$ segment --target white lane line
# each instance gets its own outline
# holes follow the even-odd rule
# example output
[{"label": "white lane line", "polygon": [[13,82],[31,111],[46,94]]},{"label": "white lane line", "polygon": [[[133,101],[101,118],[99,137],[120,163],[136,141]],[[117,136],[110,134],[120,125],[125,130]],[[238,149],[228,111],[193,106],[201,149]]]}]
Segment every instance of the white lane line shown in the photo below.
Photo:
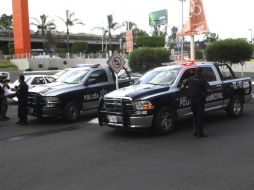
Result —
[{"label": "white lane line", "polygon": [[93,119],[89,121],[88,122],[88,123],[93,124],[98,124],[98,118],[95,118]]}]

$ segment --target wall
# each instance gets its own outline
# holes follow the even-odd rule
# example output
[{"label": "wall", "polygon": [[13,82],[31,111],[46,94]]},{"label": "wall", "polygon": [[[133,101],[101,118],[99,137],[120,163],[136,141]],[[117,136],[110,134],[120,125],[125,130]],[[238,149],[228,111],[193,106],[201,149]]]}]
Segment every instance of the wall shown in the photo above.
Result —
[{"label": "wall", "polygon": [[[31,69],[35,71],[38,70],[48,70],[48,68],[53,67],[60,69],[63,69],[69,67],[76,67],[80,64],[100,64],[103,66],[107,66],[107,60],[109,59],[98,59],[100,58],[94,59],[70,59],[50,58],[37,58],[35,59],[12,59],[11,62],[15,64],[18,68],[20,70],[25,70],[30,68]],[[125,59],[126,63],[124,66],[129,68],[127,59]],[[62,64],[65,60],[67,63],[67,65]],[[44,66],[41,68],[39,68],[40,63],[41,64]]]}]

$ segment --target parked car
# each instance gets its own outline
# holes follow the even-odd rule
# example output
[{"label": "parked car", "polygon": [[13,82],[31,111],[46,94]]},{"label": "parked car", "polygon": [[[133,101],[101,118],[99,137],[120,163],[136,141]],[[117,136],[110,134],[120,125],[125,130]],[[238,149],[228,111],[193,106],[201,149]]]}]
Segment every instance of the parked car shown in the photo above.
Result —
[{"label": "parked car", "polygon": [[[29,89],[31,89],[37,86],[43,85],[54,82],[57,80],[55,78],[49,75],[25,75],[25,81],[29,87]],[[12,83],[9,84],[10,88],[11,88],[9,92],[9,96],[14,98],[11,98],[15,101],[17,101],[17,97],[13,95],[15,95],[14,87],[19,85],[19,81],[18,79]]]}]

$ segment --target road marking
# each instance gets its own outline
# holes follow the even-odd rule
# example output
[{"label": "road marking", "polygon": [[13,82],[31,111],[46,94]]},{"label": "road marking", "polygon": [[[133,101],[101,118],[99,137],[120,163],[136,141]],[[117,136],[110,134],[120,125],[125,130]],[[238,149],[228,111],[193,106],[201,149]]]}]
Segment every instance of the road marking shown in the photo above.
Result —
[{"label": "road marking", "polygon": [[98,123],[98,118],[95,118],[89,121],[88,122],[88,123],[93,124],[98,124],[99,122]]}]

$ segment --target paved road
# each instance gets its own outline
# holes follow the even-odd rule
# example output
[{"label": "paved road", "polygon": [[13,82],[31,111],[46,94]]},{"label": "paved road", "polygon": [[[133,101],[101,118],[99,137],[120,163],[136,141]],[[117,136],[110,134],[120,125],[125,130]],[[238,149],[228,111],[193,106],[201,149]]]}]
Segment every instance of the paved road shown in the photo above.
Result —
[{"label": "paved road", "polygon": [[206,129],[209,134],[208,138],[200,139],[192,137],[191,119],[187,118],[179,122],[176,130],[173,134],[165,136],[155,136],[147,132],[120,132],[113,129],[102,127],[93,122],[94,115],[82,115],[82,120],[74,124],[64,124],[61,120],[53,118],[41,121],[29,117],[30,126],[19,126],[15,124],[16,105],[12,103],[8,114],[13,118],[7,122],[3,122],[4,126],[0,127],[0,189],[7,190],[44,190],[55,189],[68,190],[72,189],[79,190],[144,190],[163,190],[167,189],[174,190],[249,190],[254,188],[254,151],[253,147],[254,141],[254,116],[254,108],[252,103],[246,106],[242,117],[238,119],[231,119],[223,112],[212,113],[208,115]]}]

